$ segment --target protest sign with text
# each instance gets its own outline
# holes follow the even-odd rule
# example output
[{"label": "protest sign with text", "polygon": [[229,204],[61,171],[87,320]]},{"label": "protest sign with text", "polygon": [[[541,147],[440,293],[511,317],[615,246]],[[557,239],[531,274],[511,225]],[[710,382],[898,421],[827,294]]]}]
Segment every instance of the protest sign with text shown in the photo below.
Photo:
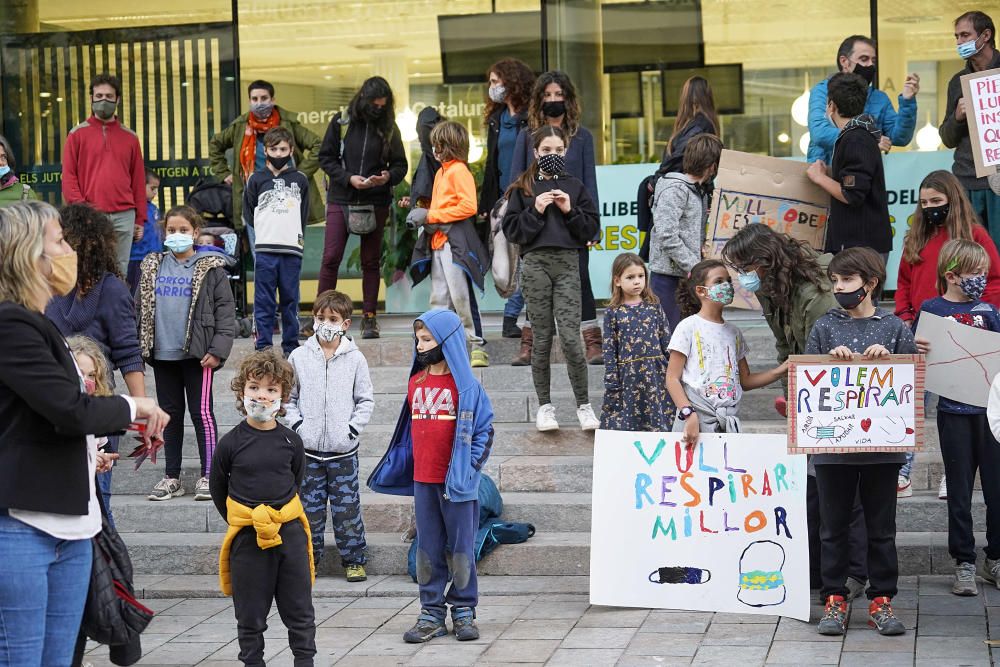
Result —
[{"label": "protest sign with text", "polygon": [[960,76],[965,105],[966,118],[977,177],[984,177],[1000,173],[1000,68]]}]

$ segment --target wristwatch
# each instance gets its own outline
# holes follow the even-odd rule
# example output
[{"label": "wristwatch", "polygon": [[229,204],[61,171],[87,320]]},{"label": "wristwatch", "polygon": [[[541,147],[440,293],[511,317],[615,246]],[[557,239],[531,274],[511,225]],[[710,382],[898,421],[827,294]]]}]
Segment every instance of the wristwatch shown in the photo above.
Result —
[{"label": "wristwatch", "polygon": [[679,410],[678,415],[678,419],[684,421],[694,413],[694,409],[689,405],[684,407]]}]

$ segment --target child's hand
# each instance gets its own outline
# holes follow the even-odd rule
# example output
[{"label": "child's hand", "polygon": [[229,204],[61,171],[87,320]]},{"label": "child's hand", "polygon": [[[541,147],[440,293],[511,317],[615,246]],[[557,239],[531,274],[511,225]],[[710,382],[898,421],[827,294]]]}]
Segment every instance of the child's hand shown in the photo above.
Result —
[{"label": "child's hand", "polygon": [[536,196],[534,205],[537,212],[541,214],[544,214],[546,208],[554,201],[554,197],[552,191],[547,191]]},{"label": "child's hand", "polygon": [[883,345],[877,344],[873,344],[865,350],[863,354],[864,358],[869,359],[889,358],[890,352]]},{"label": "child's hand", "polygon": [[571,202],[568,194],[560,190],[554,190],[550,192],[553,196],[553,201],[564,214],[569,214],[571,210]]},{"label": "child's hand", "polygon": [[144,231],[144,226],[136,224],[134,227],[133,241],[136,242],[140,241],[143,237]]},{"label": "child's hand", "polygon": [[400,208],[410,208],[411,202],[411,196],[405,196],[398,199],[397,206]]},{"label": "child's hand", "polygon": [[930,353],[931,349],[931,344],[929,340],[925,338],[921,337],[915,337],[915,342],[918,352],[925,355]]},{"label": "child's hand", "polygon": [[684,422],[683,439],[687,447],[694,447],[698,441],[700,433],[700,427],[697,413],[691,413]]},{"label": "child's hand", "polygon": [[208,353],[201,359],[200,363],[203,368],[209,368],[214,369],[219,367],[221,363],[221,360],[213,354]]},{"label": "child's hand", "polygon": [[853,356],[853,352],[849,348],[845,346],[839,346],[830,351],[830,355],[835,358],[841,360],[848,361],[852,360]]},{"label": "child's hand", "polygon": [[822,177],[827,177],[827,166],[823,160],[817,160],[817,161],[810,163],[807,169],[807,177],[814,183],[818,183]]}]

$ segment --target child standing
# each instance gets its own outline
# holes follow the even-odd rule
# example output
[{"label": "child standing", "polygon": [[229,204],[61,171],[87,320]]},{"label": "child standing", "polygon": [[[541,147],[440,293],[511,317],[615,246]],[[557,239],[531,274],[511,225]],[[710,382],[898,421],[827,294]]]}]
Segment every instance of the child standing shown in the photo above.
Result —
[{"label": "child standing", "polygon": [[474,620],[478,597],[474,542],[478,526],[478,490],[482,467],[489,456],[493,441],[493,411],[488,395],[472,373],[462,332],[464,324],[452,310],[430,310],[414,321],[415,349],[407,396],[388,450],[369,477],[368,485],[379,493],[414,496],[417,536],[416,568],[422,609],[416,624],[403,635],[406,642],[418,644],[448,633],[445,621],[450,604],[455,635],[460,642],[479,638],[479,631]]},{"label": "child standing", "polygon": [[601,429],[637,431],[669,431],[673,425],[675,409],[664,386],[669,355],[670,330],[657,298],[650,289],[648,270],[639,256],[633,253],[622,253],[616,257],[612,267],[612,296],[604,317],[603,349],[605,372],[605,394],[601,418]]},{"label": "child standing", "polygon": [[568,143],[566,133],[559,127],[545,124],[532,133],[535,161],[508,189],[509,204],[502,225],[503,232],[510,242],[519,244],[522,258],[521,284],[533,330],[533,346],[531,356],[532,378],[540,406],[536,416],[536,426],[540,432],[559,429],[550,395],[550,353],[556,325],[561,333],[560,339],[570,381],[577,404],[577,416],[582,430],[593,430],[600,426],[589,401],[587,364],[579,337],[575,333],[581,327],[581,295],[579,253],[599,231],[598,209],[582,181],[565,173],[565,157]]},{"label": "child standing", "polygon": [[723,307],[732,303],[734,294],[730,273],[722,261],[711,259],[697,263],[686,278],[681,280],[678,290],[678,299],[684,318],[672,334],[669,345],[670,353],[666,384],[677,410],[673,431],[684,431],[683,439],[690,447],[697,443],[699,433],[738,433],[741,429],[738,411],[743,391],[759,388],[781,379],[787,373],[787,361],[768,371],[751,373],[746,359],[747,346],[741,330],[723,320]]},{"label": "child standing", "polygon": [[[849,529],[856,500],[859,496],[867,529],[869,623],[882,635],[905,634],[905,625],[892,613],[891,600],[897,593],[898,566],[895,541],[896,481],[900,466],[905,460],[904,453],[861,453],[857,454],[814,454],[812,458],[816,471],[821,521],[820,525],[822,596],[825,601],[825,612],[816,629],[822,635],[841,635],[845,634],[850,612],[847,583],[850,553],[848,546]],[[915,354],[918,350],[909,327],[895,315],[874,305],[871,297],[883,285],[886,273],[881,257],[871,248],[849,248],[837,254],[830,263],[828,271],[840,309],[833,309],[815,323],[806,346],[806,354],[829,354],[835,359],[849,360],[857,353],[871,360],[885,358],[892,354]]]},{"label": "child standing", "polygon": [[305,226],[308,219],[308,197],[309,179],[291,163],[294,139],[289,129],[279,126],[268,130],[264,137],[266,168],[253,173],[245,186],[242,212],[244,225],[254,230],[254,322],[256,330],[256,349],[271,348],[274,329],[274,317],[280,300],[282,348],[286,358],[298,346],[299,322],[298,317],[300,280]]},{"label": "child standing", "polygon": [[[986,557],[982,574],[984,579],[1000,587],[1000,544],[997,540],[996,528],[1000,523],[997,514],[1000,509],[1000,446],[991,433],[984,408],[965,404],[940,396],[937,407],[937,422],[942,457],[949,486],[947,497],[948,511],[949,554],[956,560],[955,577],[952,592],[957,595],[970,596],[977,594],[975,541],[971,509],[974,482],[978,468],[987,510],[987,536]],[[937,264],[939,297],[924,301],[921,310],[971,326],[1000,333],[1000,313],[995,306],[980,300],[988,283],[987,272],[991,264],[989,254],[980,244],[970,240],[952,239],[941,247]]]},{"label": "child standing", "polygon": [[151,169],[147,168],[145,172],[145,189],[147,204],[147,218],[141,227],[137,226],[133,241],[127,272],[126,281],[129,286],[130,292],[134,293],[139,283],[141,262],[148,254],[162,251],[162,237],[160,233],[160,211],[154,202],[158,195],[160,180],[157,174]]},{"label": "child standing", "polygon": [[231,385],[236,397],[238,410],[247,418],[220,439],[216,462],[211,471],[211,499],[229,525],[220,551],[220,587],[224,595],[232,595],[240,649],[239,658],[246,665],[263,665],[264,637],[272,602],[276,600],[279,617],[288,630],[288,641],[296,666],[311,667],[315,653],[315,621],[311,590],[315,577],[309,523],[298,494],[305,470],[302,438],[276,421],[292,390],[293,368],[271,349],[247,355]]},{"label": "child standing", "polygon": [[[70,336],[66,341],[82,376],[84,392],[92,396],[111,396],[115,393],[110,383],[111,373],[107,359],[96,341],[86,336]],[[95,437],[97,452],[97,472],[101,473],[109,471],[118,456],[115,452],[105,452],[104,448],[108,442],[107,436]],[[110,524],[114,528],[114,524],[106,498],[101,494],[97,495],[105,505],[105,511]]]},{"label": "child standing", "polygon": [[166,467],[165,477],[155,485],[148,499],[160,501],[183,495],[185,491],[180,482],[184,428],[185,399],[196,433],[202,472],[195,488],[195,500],[210,500],[209,477],[217,439],[212,390],[214,374],[230,354],[235,333],[235,304],[225,267],[227,262],[219,252],[197,250],[193,245],[202,224],[202,217],[190,207],[182,206],[168,210],[164,224],[166,252],[149,254],[143,261],[136,303],[141,353],[153,368],[157,399],[171,419],[164,431]]},{"label": "child standing", "polygon": [[353,305],[349,296],[333,290],[327,290],[316,297],[313,308],[313,335],[288,358],[296,374],[289,401],[285,404],[286,422],[303,439],[307,468],[300,488],[312,535],[313,555],[318,566],[324,552],[324,535],[328,503],[332,512],[332,523],[342,564],[349,582],[365,581],[367,577],[364,569],[366,544],[364,523],[361,514],[358,475],[358,454],[360,434],[369,421],[374,407],[373,388],[366,358],[347,333],[351,323]]}]

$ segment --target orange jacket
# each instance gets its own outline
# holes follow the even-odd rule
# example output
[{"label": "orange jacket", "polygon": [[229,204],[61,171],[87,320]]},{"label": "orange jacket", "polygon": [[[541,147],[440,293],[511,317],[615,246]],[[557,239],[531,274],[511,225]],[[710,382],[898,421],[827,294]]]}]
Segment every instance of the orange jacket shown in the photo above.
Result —
[{"label": "orange jacket", "polygon": [[[456,160],[451,160],[443,163],[435,176],[432,191],[431,203],[427,215],[427,222],[433,224],[460,222],[477,214],[477,196],[474,178],[466,163]],[[431,240],[431,250],[440,250],[447,240],[447,235],[441,231],[436,231]]]}]

